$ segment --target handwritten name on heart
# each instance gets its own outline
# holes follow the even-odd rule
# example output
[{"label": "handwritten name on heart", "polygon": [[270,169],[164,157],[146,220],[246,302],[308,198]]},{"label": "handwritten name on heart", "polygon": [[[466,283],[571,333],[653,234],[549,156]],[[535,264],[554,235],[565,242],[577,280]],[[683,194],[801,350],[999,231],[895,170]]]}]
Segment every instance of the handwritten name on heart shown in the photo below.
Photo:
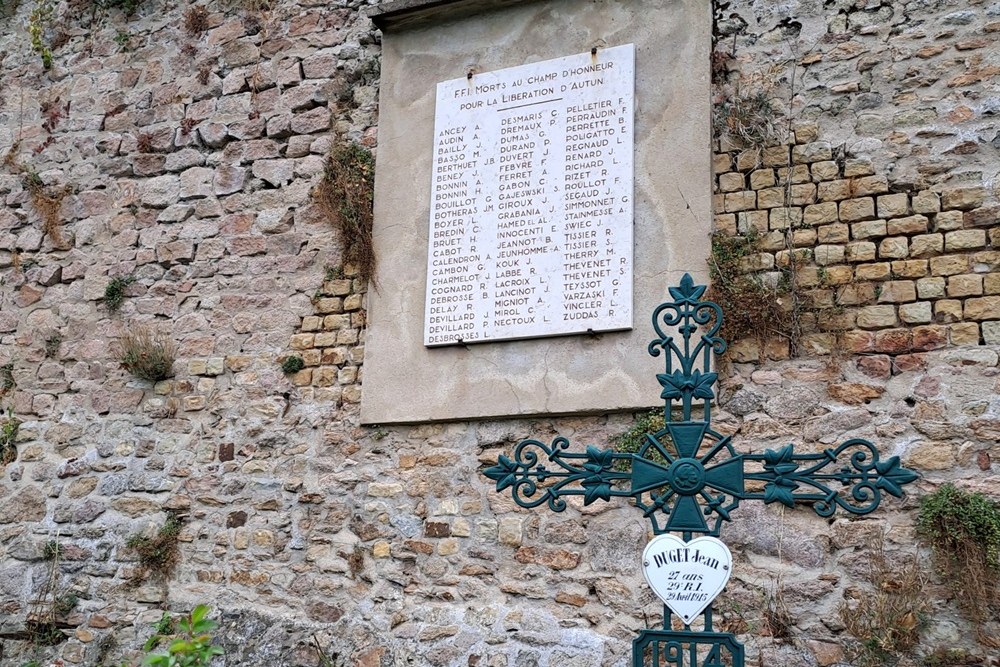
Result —
[{"label": "handwritten name on heart", "polygon": [[654,537],[643,551],[643,573],[652,590],[671,610],[689,624],[718,596],[729,580],[732,570],[732,554],[722,541],[713,537],[700,537],[686,543],[674,535],[665,534]]}]

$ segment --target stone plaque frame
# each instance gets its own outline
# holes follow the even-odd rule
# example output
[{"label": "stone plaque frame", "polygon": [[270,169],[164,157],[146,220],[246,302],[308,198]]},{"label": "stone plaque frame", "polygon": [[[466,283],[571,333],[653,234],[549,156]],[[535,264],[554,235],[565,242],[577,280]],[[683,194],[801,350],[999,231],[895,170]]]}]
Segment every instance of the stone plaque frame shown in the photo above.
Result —
[{"label": "stone plaque frame", "polygon": [[[379,289],[370,291],[361,414],[363,424],[407,423],[546,414],[601,413],[646,407],[655,385],[656,360],[637,353],[653,335],[644,318],[666,296],[666,288],[688,271],[703,280],[710,247],[711,215],[711,177],[710,90],[711,8],[699,0],[598,0],[586,3],[569,0],[541,0],[515,3],[478,0],[422,3],[433,10],[433,21],[420,22],[421,3],[407,0],[404,7],[374,18],[384,30],[376,181],[374,237],[379,264]],[[423,332],[436,90],[437,83],[465,76],[469,71],[492,71],[623,44],[635,44],[634,188],[634,330],[432,348],[424,347]]]}]

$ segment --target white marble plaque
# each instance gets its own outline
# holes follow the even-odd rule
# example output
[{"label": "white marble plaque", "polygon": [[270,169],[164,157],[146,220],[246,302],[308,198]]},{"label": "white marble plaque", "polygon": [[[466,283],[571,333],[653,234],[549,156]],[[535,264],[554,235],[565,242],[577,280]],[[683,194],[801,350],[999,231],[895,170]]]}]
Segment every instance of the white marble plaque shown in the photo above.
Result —
[{"label": "white marble plaque", "polygon": [[424,345],[431,346],[626,329],[632,327],[634,47],[629,44],[438,83],[436,101],[425,310]]},{"label": "white marble plaque", "polygon": [[719,539],[707,536],[697,538],[686,543],[673,535],[665,534],[657,536],[650,541],[643,552],[643,573],[653,592],[676,614],[682,618],[685,624],[690,624],[722,591],[729,579],[732,571],[732,556],[727,546]]}]

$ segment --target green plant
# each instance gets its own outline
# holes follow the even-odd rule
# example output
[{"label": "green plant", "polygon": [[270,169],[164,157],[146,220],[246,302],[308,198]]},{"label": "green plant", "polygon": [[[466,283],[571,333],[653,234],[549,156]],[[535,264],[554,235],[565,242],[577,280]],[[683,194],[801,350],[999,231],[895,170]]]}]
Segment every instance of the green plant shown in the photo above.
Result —
[{"label": "green plant", "polygon": [[32,50],[41,56],[44,69],[47,70],[51,69],[53,62],[53,54],[46,40],[46,33],[49,29],[54,17],[54,6],[51,0],[36,0],[28,19],[28,31]]},{"label": "green plant", "polygon": [[148,578],[152,573],[164,578],[168,578],[179,560],[179,545],[178,538],[182,524],[181,518],[176,513],[168,512],[165,522],[152,537],[140,534],[131,535],[126,542],[126,547],[132,550],[137,554],[139,561],[139,569],[133,578],[133,584]]},{"label": "green plant", "polygon": [[114,38],[115,42],[123,52],[129,52],[133,50],[131,44],[132,34],[128,31],[118,29]]},{"label": "green plant", "polygon": [[22,163],[17,167],[21,170],[22,176],[21,182],[23,187],[30,193],[38,190],[44,187],[44,182],[39,174],[31,167]]},{"label": "green plant", "polygon": [[103,300],[106,307],[110,312],[114,313],[118,311],[124,301],[126,288],[137,280],[133,275],[114,277],[105,287]]},{"label": "green plant", "polygon": [[282,373],[289,374],[293,374],[302,370],[306,366],[301,356],[293,355],[285,358],[281,365]]},{"label": "green plant", "polygon": [[172,368],[176,358],[176,345],[171,341],[163,337],[155,335],[145,326],[135,326],[119,339],[118,359],[123,368],[136,377],[156,382],[169,378],[174,374]]},{"label": "green plant", "polygon": [[176,621],[166,610],[154,626],[154,634],[150,636],[144,644],[143,649],[147,652],[154,649],[160,645],[165,638],[176,633]]},{"label": "green plant", "polygon": [[[611,437],[610,441],[615,452],[624,454],[631,453],[638,453],[647,441],[647,436],[658,432],[664,428],[663,409],[656,408],[639,416],[635,424],[625,432]],[[667,462],[658,452],[654,451],[647,454],[648,459],[662,463]],[[615,469],[619,471],[627,471],[629,463],[622,461],[615,464]],[[673,443],[660,441],[671,452]]]},{"label": "green plant", "polygon": [[16,443],[19,432],[21,421],[14,417],[12,409],[8,408],[7,417],[0,421],[0,465],[5,465],[14,461],[17,455]]},{"label": "green plant", "polygon": [[819,286],[824,287],[828,286],[830,277],[828,269],[823,266],[817,267],[817,279]]},{"label": "green plant", "polygon": [[712,252],[708,261],[711,279],[711,286],[707,297],[718,304],[725,314],[720,334],[730,343],[745,339],[756,340],[761,351],[768,338],[776,335],[789,338],[794,343],[794,328],[788,292],[788,282],[784,281],[772,286],[753,273],[753,260],[759,252],[759,237],[752,227],[744,236],[728,236],[717,233],[712,236]]},{"label": "green plant", "polygon": [[327,158],[323,177],[314,192],[314,198],[323,214],[333,222],[343,245],[343,255],[344,261],[357,265],[359,277],[375,284],[376,262],[372,234],[375,163],[371,152],[358,143],[338,143]]},{"label": "green plant", "polygon": [[1000,606],[1000,586],[997,582],[1000,571],[1000,503],[980,493],[971,493],[960,489],[951,484],[944,484],[933,493],[922,498],[917,523],[917,534],[931,547],[936,562],[952,588],[962,610],[974,621],[981,622]]},{"label": "green plant", "polygon": [[329,281],[343,279],[345,274],[342,266],[326,266],[325,269],[324,281]]},{"label": "green plant", "polygon": [[54,332],[47,336],[44,342],[44,349],[46,358],[53,358],[57,356],[60,347],[63,339],[61,334],[57,332]]},{"label": "green plant", "polygon": [[72,612],[76,607],[79,601],[79,599],[77,595],[73,593],[67,593],[57,597],[54,601],[53,607],[54,611],[57,616],[65,616]]},{"label": "green plant", "polygon": [[874,667],[895,662],[899,655],[912,649],[919,641],[923,619],[929,607],[924,591],[925,578],[916,556],[888,559],[884,551],[884,542],[880,541],[870,551],[868,566],[868,577],[871,588],[842,603],[839,612],[846,629],[858,642],[853,648],[855,663],[861,667]]},{"label": "green plant", "polygon": [[16,383],[13,374],[14,364],[12,361],[0,366],[0,397],[4,396],[16,386]]},{"label": "green plant", "polygon": [[179,632],[173,637],[165,651],[147,656],[141,664],[151,667],[208,667],[214,656],[223,655],[223,649],[212,645],[212,634],[218,623],[207,618],[210,608],[206,605],[198,605],[191,612],[177,621]]},{"label": "green plant", "polygon": [[61,548],[58,542],[54,540],[48,540],[43,547],[42,554],[43,560],[50,561],[57,560],[61,555]]}]

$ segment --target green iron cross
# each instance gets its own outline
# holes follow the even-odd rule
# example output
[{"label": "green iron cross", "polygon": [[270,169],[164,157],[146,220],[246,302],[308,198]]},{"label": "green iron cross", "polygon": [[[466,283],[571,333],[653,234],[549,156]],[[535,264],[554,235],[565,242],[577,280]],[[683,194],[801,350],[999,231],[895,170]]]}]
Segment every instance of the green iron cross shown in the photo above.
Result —
[{"label": "green iron cross", "polygon": [[[791,445],[757,454],[738,454],[729,438],[711,428],[711,406],[718,374],[711,371],[712,355],[724,353],[727,344],[718,334],[724,315],[717,303],[700,300],[706,289],[685,273],[679,286],[668,288],[673,301],[662,303],[652,312],[653,327],[657,336],[648,346],[650,355],[665,357],[665,372],[656,376],[662,388],[664,428],[647,436],[637,453],[621,453],[588,445],[585,452],[569,452],[569,440],[559,435],[549,445],[531,438],[518,443],[512,457],[503,456],[483,473],[496,482],[496,491],[510,490],[515,501],[526,509],[546,505],[556,513],[567,509],[567,496],[583,496],[583,504],[629,496],[650,521],[655,534],[678,532],[688,542],[695,533],[718,537],[723,524],[743,500],[760,500],[792,507],[807,503],[821,517],[829,517],[839,508],[861,516],[877,509],[884,493],[901,498],[902,486],[917,479],[917,474],[903,467],[896,456],[882,460],[874,443],[857,437],[817,453],[796,453]],[[644,665],[682,667],[743,667],[743,648],[732,634],[712,632],[712,605],[704,611],[704,631],[670,631],[670,610],[664,607],[664,630],[643,630],[633,644],[633,667]]]}]

